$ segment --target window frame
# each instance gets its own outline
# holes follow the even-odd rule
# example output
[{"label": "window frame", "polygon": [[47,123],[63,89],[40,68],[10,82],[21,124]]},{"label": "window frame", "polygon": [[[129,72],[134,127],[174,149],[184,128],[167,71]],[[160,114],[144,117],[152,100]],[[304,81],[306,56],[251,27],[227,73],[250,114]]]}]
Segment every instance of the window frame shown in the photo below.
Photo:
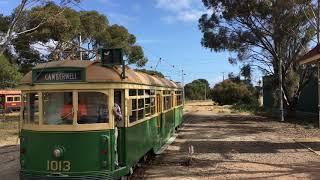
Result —
[{"label": "window frame", "polygon": [[[141,89],[136,89],[137,93],[137,95],[135,96],[128,96],[128,104],[129,104],[127,121],[129,126],[137,124],[146,120],[152,118],[157,115],[157,112],[155,111],[156,105],[155,100],[156,102],[156,89],[154,88],[139,88]],[[143,107],[139,107],[139,100],[142,99],[143,99]],[[136,109],[133,109],[132,102],[134,100],[136,100]],[[139,118],[139,111],[143,111],[143,117],[141,118]],[[135,120],[132,120],[131,118],[134,112],[135,114],[136,112]],[[151,99],[154,98],[154,105],[151,105]],[[146,104],[146,99],[150,99],[150,100],[149,104]],[[146,113],[146,109],[149,108],[150,108],[150,112],[148,113]],[[139,95],[139,91],[143,91],[143,95]],[[134,89],[130,88],[129,91]],[[149,92],[151,93],[147,93],[147,91]],[[154,110],[151,109],[154,108]]]},{"label": "window frame", "polygon": [[[113,118],[109,115],[113,112],[111,107],[112,103],[112,99],[110,95],[112,89],[102,90],[69,90],[65,89],[55,90],[49,90],[45,89],[47,90],[29,91],[24,91],[22,92],[22,96],[29,93],[37,93],[39,96],[39,124],[29,124],[31,123],[26,124],[23,117],[22,118],[22,114],[25,108],[24,104],[24,100],[22,100],[23,106],[23,107],[20,112],[21,116],[20,117],[20,121],[24,123],[22,123],[22,127],[23,129],[39,131],[79,131],[98,130],[102,130],[113,129]],[[73,94],[72,99],[73,97],[73,104],[74,112],[78,111],[78,92],[99,92],[105,94],[108,98],[108,107],[109,119],[108,123],[102,123],[82,124],[78,124],[77,121],[77,114],[78,113],[74,113],[73,118],[73,123],[69,125],[57,125],[43,124],[43,93],[45,93],[46,92],[72,92]]]}]

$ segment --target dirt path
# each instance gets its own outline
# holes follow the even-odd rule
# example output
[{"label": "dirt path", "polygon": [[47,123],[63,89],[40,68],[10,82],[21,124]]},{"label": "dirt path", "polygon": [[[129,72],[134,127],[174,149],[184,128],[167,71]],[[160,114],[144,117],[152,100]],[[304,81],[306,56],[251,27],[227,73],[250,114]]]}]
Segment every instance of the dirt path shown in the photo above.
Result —
[{"label": "dirt path", "polygon": [[19,175],[19,146],[17,145],[6,145],[8,146],[4,146],[0,147],[0,179],[3,180],[18,180],[19,178],[18,173]]},{"label": "dirt path", "polygon": [[[316,179],[320,179],[320,156],[312,152],[294,141],[308,141],[303,144],[317,151],[320,151],[320,131],[316,129],[311,129],[307,130],[303,127],[285,123],[276,122],[266,118],[254,116],[229,114],[230,115],[222,115],[207,108],[193,110],[187,117],[187,121],[179,132],[177,139],[168,148],[164,153],[158,156],[152,161],[150,165],[138,170],[134,179],[242,179]],[[188,152],[192,145],[194,149],[194,153],[191,157]],[[189,158],[192,157],[191,164]]]}]

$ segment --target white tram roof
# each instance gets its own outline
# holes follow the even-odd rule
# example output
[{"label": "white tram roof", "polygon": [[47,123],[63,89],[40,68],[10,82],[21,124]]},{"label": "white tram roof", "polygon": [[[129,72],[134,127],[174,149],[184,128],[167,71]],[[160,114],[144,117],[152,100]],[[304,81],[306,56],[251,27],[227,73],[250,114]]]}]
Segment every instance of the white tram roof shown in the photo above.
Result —
[{"label": "white tram roof", "polygon": [[[85,82],[92,83],[99,83],[103,82],[108,83],[132,83],[137,84],[157,86],[175,88],[183,88],[180,84],[170,80],[156,76],[157,75],[150,75],[146,73],[133,70],[126,66],[125,74],[126,78],[121,80],[122,66],[116,66],[110,67],[102,66],[100,62],[95,61],[65,60],[60,61],[52,61],[47,63],[39,64],[32,69],[34,70],[56,68],[85,68]],[[32,84],[32,71],[31,71],[25,75],[22,80],[20,84]]]}]

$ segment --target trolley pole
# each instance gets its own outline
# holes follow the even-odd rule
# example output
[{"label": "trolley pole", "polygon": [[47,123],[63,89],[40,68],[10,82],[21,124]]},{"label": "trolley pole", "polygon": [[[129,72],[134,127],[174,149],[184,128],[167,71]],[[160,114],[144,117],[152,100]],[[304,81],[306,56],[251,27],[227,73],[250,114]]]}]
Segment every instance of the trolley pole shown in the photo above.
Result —
[{"label": "trolley pole", "polygon": [[81,33],[79,33],[79,46],[80,58],[81,62],[83,60],[82,57],[82,53],[81,44],[82,40]]}]

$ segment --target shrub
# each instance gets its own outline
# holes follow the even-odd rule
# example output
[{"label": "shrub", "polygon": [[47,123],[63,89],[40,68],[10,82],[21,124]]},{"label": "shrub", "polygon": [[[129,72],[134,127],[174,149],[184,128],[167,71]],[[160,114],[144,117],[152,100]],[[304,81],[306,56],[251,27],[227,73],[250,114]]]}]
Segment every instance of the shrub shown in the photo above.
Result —
[{"label": "shrub", "polygon": [[213,100],[221,105],[230,105],[238,103],[243,104],[254,104],[256,103],[258,98],[257,97],[255,88],[246,84],[242,82],[236,83],[230,80],[226,80],[222,82],[215,85],[213,89],[211,91],[211,96]]}]

